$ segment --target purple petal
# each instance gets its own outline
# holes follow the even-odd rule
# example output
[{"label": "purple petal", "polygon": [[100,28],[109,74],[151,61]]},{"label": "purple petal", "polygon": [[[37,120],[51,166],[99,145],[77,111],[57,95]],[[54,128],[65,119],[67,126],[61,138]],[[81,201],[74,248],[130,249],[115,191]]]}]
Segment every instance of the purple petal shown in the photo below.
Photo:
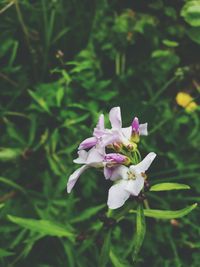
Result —
[{"label": "purple petal", "polygon": [[148,135],[147,126],[149,124],[145,123],[144,124],[140,124],[139,127],[139,134],[145,136],[147,136]]},{"label": "purple petal", "polygon": [[88,168],[90,167],[86,165],[84,165],[78,169],[72,174],[70,175],[67,185],[67,192],[70,193],[78,179],[83,172]]},{"label": "purple petal", "polygon": [[131,170],[135,171],[139,173],[144,172],[149,168],[154,159],[155,159],[156,155],[154,152],[152,152],[148,154],[139,164],[130,166],[130,170]]},{"label": "purple petal", "polygon": [[133,120],[131,127],[132,125],[132,132],[135,133],[139,133],[139,121],[137,117],[136,116]]},{"label": "purple petal", "polygon": [[144,178],[142,176],[138,176],[135,180],[131,180],[127,181],[126,187],[125,188],[131,195],[138,196],[142,189],[143,189],[144,185]]},{"label": "purple petal", "polygon": [[112,128],[119,129],[122,127],[121,114],[121,112],[120,107],[115,107],[111,109],[109,115],[109,119],[111,123]]},{"label": "purple petal", "polygon": [[86,139],[82,142],[81,143],[78,148],[79,150],[86,149],[90,148],[96,145],[98,141],[96,137],[91,137]]},{"label": "purple petal", "polygon": [[114,185],[109,189],[108,198],[107,204],[110,209],[115,209],[119,208],[124,205],[125,201],[129,198],[130,194],[125,188],[127,183],[127,181],[125,181],[121,180],[120,182]]}]

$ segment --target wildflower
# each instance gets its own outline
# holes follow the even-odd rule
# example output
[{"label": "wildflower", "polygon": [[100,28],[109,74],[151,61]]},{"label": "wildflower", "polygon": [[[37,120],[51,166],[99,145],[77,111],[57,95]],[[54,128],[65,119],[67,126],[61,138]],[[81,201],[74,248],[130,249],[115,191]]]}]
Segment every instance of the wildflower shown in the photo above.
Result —
[{"label": "wildflower", "polygon": [[136,196],[138,196],[144,186],[144,175],[145,171],[149,168],[154,159],[155,159],[156,155],[154,152],[151,152],[139,163],[136,165],[132,165],[129,167],[127,167],[123,165],[119,166],[114,169],[110,178],[110,179],[114,181],[116,180],[118,182],[112,186],[109,190],[108,198],[108,202],[107,203],[110,209],[116,209],[122,206],[125,202],[131,195]]},{"label": "wildflower", "polygon": [[198,106],[197,104],[189,94],[184,92],[179,92],[176,97],[176,101],[178,105],[184,108],[188,112],[193,112]]}]

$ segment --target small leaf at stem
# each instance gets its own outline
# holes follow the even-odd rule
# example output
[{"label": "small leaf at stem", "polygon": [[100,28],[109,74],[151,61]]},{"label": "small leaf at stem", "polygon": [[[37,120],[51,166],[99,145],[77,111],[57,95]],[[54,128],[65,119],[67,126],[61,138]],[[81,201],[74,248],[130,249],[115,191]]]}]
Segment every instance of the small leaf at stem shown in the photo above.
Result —
[{"label": "small leaf at stem", "polygon": [[[174,211],[168,210],[162,210],[148,209],[144,209],[144,215],[147,217],[155,218],[160,219],[171,219],[180,218],[186,215],[191,212],[191,211],[197,207],[197,203],[194,204],[183,209],[178,210]],[[133,210],[128,211],[131,213],[137,213],[137,211]]]},{"label": "small leaf at stem", "polygon": [[144,215],[143,206],[141,205],[139,205],[136,212],[137,212],[136,223],[136,234],[134,240],[135,238],[135,247],[133,253],[133,262],[137,261],[136,260],[144,240],[146,229],[145,217]]},{"label": "small leaf at stem", "polygon": [[161,183],[151,186],[150,191],[161,191],[176,190],[189,189],[191,188],[187,185],[178,183]]}]

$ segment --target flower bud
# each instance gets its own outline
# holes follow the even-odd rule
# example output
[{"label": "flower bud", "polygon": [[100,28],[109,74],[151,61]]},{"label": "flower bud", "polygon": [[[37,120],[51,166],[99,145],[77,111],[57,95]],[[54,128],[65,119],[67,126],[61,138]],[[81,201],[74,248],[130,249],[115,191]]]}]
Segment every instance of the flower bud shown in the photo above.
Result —
[{"label": "flower bud", "polygon": [[135,143],[129,143],[126,147],[128,151],[130,151],[131,152],[136,150],[137,148],[137,144]]},{"label": "flower bud", "polygon": [[116,152],[120,152],[123,146],[122,143],[118,143],[117,142],[113,143],[113,148]]},{"label": "flower bud", "polygon": [[107,154],[104,159],[107,164],[111,166],[108,167],[111,167],[116,164],[127,164],[127,163],[129,164],[130,163],[130,159],[128,157],[118,153],[109,153],[111,154]]},{"label": "flower bud", "polygon": [[133,120],[131,127],[132,125],[132,132],[131,141],[135,143],[138,143],[140,139],[139,136],[139,126],[140,128],[139,121],[139,120],[136,116]]},{"label": "flower bud", "polygon": [[131,127],[132,125],[132,133],[138,133],[139,135],[139,120],[136,116],[133,120]]}]

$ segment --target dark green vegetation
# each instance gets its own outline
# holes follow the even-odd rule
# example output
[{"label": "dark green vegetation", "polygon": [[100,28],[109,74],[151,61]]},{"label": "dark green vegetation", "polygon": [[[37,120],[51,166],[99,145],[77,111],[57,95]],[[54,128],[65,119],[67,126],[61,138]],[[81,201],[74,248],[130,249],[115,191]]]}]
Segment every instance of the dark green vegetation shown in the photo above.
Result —
[{"label": "dark green vegetation", "polygon": [[[81,177],[72,193],[68,195],[66,191],[66,183],[69,176],[76,166],[71,162],[76,156],[76,148],[83,139],[90,136],[99,114],[103,112],[107,113],[112,106],[121,106],[124,120],[124,126],[128,126],[134,116],[138,116],[141,122],[149,122],[150,135],[142,139],[142,156],[153,150],[158,155],[148,174],[150,183],[173,182],[188,184],[192,189],[179,191],[147,192],[151,209],[179,210],[200,200],[199,154],[200,150],[200,128],[199,109],[189,114],[176,104],[175,97],[179,91],[189,92],[199,103],[200,39],[200,1],[167,1],[161,0],[147,1],[143,0],[129,1],[112,0],[108,1],[76,0],[20,0],[10,1],[0,0],[0,58],[1,62],[0,81],[1,98],[0,109],[1,115],[0,164],[1,168],[0,187],[0,266],[37,267],[86,267],[103,266],[126,267],[133,266],[132,253],[135,243],[134,235],[136,224],[134,212],[111,228],[102,227],[98,216],[106,211],[107,191],[110,183],[105,183],[101,173],[97,174],[92,170],[87,172]],[[199,209],[198,207],[187,216],[170,221],[167,214],[162,215],[168,220],[147,218],[146,233],[143,246],[136,265],[140,267],[178,267],[182,266],[198,267],[200,260],[200,244]],[[135,207],[135,201],[129,200],[128,205]],[[107,225],[112,225],[112,221],[107,221]]]}]

